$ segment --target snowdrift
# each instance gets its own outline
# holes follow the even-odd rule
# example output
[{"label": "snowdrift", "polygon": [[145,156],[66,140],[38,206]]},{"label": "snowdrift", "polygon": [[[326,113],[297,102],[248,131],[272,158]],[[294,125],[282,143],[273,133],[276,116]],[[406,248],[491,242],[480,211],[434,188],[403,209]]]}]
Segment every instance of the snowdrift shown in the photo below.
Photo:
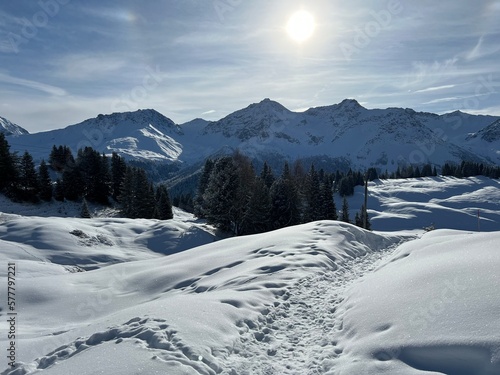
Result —
[{"label": "snowdrift", "polygon": [[[79,273],[54,271],[55,265],[41,260],[25,257],[23,249],[12,248],[3,255],[4,260],[15,259],[19,267],[17,298],[19,319],[18,368],[3,370],[2,375],[32,374],[43,370],[43,374],[134,374],[138,373],[199,374],[215,374],[225,370],[225,359],[237,353],[241,334],[252,332],[252,337],[259,342],[266,342],[270,332],[259,330],[260,322],[278,304],[285,303],[295,283],[309,275],[341,269],[349,260],[393,246],[406,237],[399,235],[369,233],[350,225],[336,222],[317,222],[260,235],[223,240],[166,257],[133,261]],[[10,237],[11,244],[27,243],[32,239],[31,222],[27,220],[23,231],[17,221],[16,238]],[[106,252],[111,256],[122,253],[120,243],[125,235],[123,231],[116,234]],[[39,253],[57,251],[59,240],[56,235],[52,236],[53,245],[40,246]],[[84,225],[83,221],[67,219],[67,229]],[[78,260],[83,257],[88,248],[76,247]],[[55,227],[61,223],[48,217],[44,222]],[[134,224],[122,224],[133,232]],[[0,328],[6,328],[4,318]],[[2,347],[7,344],[2,336]],[[1,270],[2,279],[7,275]]]}]

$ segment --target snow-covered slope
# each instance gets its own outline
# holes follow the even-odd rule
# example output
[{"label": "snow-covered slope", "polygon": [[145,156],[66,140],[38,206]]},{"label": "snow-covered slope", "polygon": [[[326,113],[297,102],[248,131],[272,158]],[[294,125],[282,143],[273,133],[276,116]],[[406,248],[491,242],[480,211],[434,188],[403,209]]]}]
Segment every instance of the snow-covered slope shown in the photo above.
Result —
[{"label": "snow-covered slope", "polygon": [[175,208],[173,220],[166,221],[150,220],[135,220],[120,218],[102,218],[86,219],[55,217],[23,216],[4,213],[0,213],[0,238],[2,253],[0,260],[8,258],[59,264],[64,266],[90,269],[127,261],[157,258],[179,252],[224,238],[214,228],[196,219],[190,214]]},{"label": "snow-covered slope", "polygon": [[[42,254],[56,251],[65,252],[58,246],[71,245],[72,251],[68,255],[77,263],[88,254],[89,249],[76,243],[66,244],[68,237],[64,232],[80,230],[93,236],[100,226],[79,219],[67,220],[63,227],[56,219],[43,219],[44,227],[37,226],[33,239],[33,222],[20,220],[3,224],[16,227],[9,238],[1,240],[2,248],[8,250],[1,253],[2,263],[14,260],[19,271],[16,280],[16,303],[19,319],[17,349],[18,369],[11,371],[2,363],[3,375],[43,373],[48,375],[77,373],[81,375],[98,373],[123,375],[140,373],[169,375],[230,373],[230,355],[243,355],[244,337],[266,345],[273,335],[264,325],[280,318],[269,314],[280,304],[286,305],[294,284],[301,279],[317,272],[341,270],[354,258],[390,247],[406,237],[399,235],[368,233],[349,225],[332,222],[318,222],[261,235],[224,240],[166,257],[132,261],[91,271],[74,273],[61,266],[44,261],[52,258]],[[116,230],[106,253],[115,258],[129,248],[121,245],[130,241],[139,224],[122,222],[121,230]],[[35,254],[32,244],[45,242]],[[6,267],[2,267],[0,275],[5,283]],[[1,336],[0,345],[6,347],[6,337]],[[0,328],[4,331],[6,320],[1,319]],[[2,300],[2,314],[6,309]]]},{"label": "snow-covered slope", "polygon": [[1,132],[8,136],[17,136],[25,134],[29,134],[29,132],[23,128],[18,125],[17,125],[2,117],[0,117],[0,132]]},{"label": "snow-covered slope", "polygon": [[467,136],[466,140],[466,144],[469,149],[475,152],[482,153],[490,160],[494,163],[500,164],[500,119],[495,121],[486,127],[478,131]]},{"label": "snow-covered slope", "polygon": [[182,130],[169,119],[154,110],[140,110],[135,112],[117,113],[110,115],[101,115],[78,124],[61,129],[21,136],[14,139],[8,138],[13,150],[23,151],[27,148],[36,159],[48,158],[53,145],[68,145],[76,155],[78,149],[88,146],[92,147],[100,152],[110,154],[114,151],[128,159],[132,159],[156,161],[177,161],[182,151],[182,146],[174,139],[182,134]]},{"label": "snow-covered slope", "polygon": [[[369,184],[368,213],[372,224],[372,228],[376,230],[403,230],[420,229],[433,226],[440,229],[444,228],[462,230],[500,231],[500,181],[483,177],[474,177],[463,179],[451,177],[386,180],[377,180]],[[354,196],[348,198],[351,217],[353,221],[355,213],[359,211],[364,199],[364,191],[363,187],[356,187]],[[340,197],[336,196],[337,205],[340,210],[342,201]]]},{"label": "snow-covered slope", "polygon": [[328,374],[387,374],[410,375],[424,374],[475,375],[500,375],[500,339],[497,334],[500,330],[500,289],[496,287],[500,281],[499,232],[487,234],[477,234],[440,230],[425,235],[421,240],[410,242],[402,246],[374,273],[352,287],[337,314],[342,321],[339,343],[344,354],[332,362],[332,369],[341,369]]},{"label": "snow-covered slope", "polygon": [[[463,160],[486,162],[485,156],[489,155],[485,150],[478,149],[472,150],[465,145],[466,131],[475,131],[482,128],[473,126],[476,116],[461,117],[460,135],[451,140],[452,124],[450,118],[428,113],[418,113],[410,109],[395,108],[368,110],[351,98],[332,106],[314,108],[302,113],[291,112],[279,103],[266,99],[261,102],[238,111],[216,122],[209,123],[202,131],[198,130],[197,139],[205,141],[206,153],[215,152],[224,148],[228,150],[238,149],[245,154],[258,159],[267,159],[279,156],[289,160],[300,158],[319,159],[328,159],[332,165],[344,165],[346,160],[351,167],[361,169],[373,166],[391,171],[396,169],[399,164],[422,164],[428,162],[439,165],[449,162],[459,162]],[[182,126],[186,134],[197,133],[190,130],[191,123]]]},{"label": "snow-covered slope", "polygon": [[500,163],[500,143],[495,136],[499,118],[491,116],[478,116],[457,112],[440,116],[401,108],[375,109],[366,109],[353,99],[347,99],[338,104],[310,109],[300,113],[291,111],[275,101],[266,99],[233,113],[218,121],[213,122],[197,119],[178,126],[155,110],[146,110],[129,113],[120,113],[98,117],[64,129],[24,136],[11,140],[13,150],[24,151],[27,147],[37,158],[46,157],[53,144],[67,144],[75,151],[80,147],[89,145],[103,152],[116,151],[128,158],[157,161],[182,162],[185,167],[203,161],[207,156],[231,153],[236,149],[253,158],[261,160],[288,160],[303,159],[320,161],[334,169],[338,166],[362,169],[372,166],[393,171],[401,164],[421,164],[429,162],[438,165],[465,160],[488,163]]},{"label": "snow-covered slope", "polygon": [[[77,272],[50,262],[48,254],[58,251],[58,242],[66,243],[68,230],[80,230],[93,235],[100,230],[101,220],[66,219],[65,225],[52,218],[44,219],[45,228],[38,228],[33,239],[33,221],[7,218],[4,226],[16,226],[9,239],[1,239],[1,263],[16,262],[16,305],[17,311],[16,366],[13,370],[1,361],[1,375],[38,374],[56,375],[79,374],[131,375],[136,374],[202,375],[267,374],[389,374],[400,375],[453,374],[496,375],[500,369],[499,308],[498,270],[500,266],[497,245],[500,238],[499,232],[483,234],[439,230],[395,248],[403,240],[412,240],[414,236],[402,233],[370,233],[348,224],[328,221],[312,223],[259,235],[223,240],[166,257],[150,259],[150,254],[137,252],[137,259],[84,272]],[[130,221],[110,225],[102,230],[114,229],[113,243],[107,246],[107,254],[114,259],[123,253],[122,243],[132,243],[138,225]],[[89,248],[75,243],[69,256],[77,262],[88,254]],[[1,301],[0,330],[7,330],[5,301]],[[7,267],[1,267],[0,280],[5,286]],[[1,335],[0,346],[8,348],[6,335]],[[34,254],[33,242],[44,243]]]}]

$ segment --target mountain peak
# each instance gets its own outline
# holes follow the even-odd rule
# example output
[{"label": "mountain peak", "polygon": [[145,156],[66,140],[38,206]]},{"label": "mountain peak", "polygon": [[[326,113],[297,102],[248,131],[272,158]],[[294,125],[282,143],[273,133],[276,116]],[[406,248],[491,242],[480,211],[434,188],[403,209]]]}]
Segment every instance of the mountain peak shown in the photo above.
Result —
[{"label": "mountain peak", "polygon": [[344,99],[339,105],[340,107],[345,108],[359,109],[363,108],[364,110],[364,107],[360,105],[358,101],[355,99]]},{"label": "mountain peak", "polygon": [[0,132],[5,134],[7,136],[17,136],[26,134],[30,133],[25,129],[21,127],[2,117],[0,117]]}]

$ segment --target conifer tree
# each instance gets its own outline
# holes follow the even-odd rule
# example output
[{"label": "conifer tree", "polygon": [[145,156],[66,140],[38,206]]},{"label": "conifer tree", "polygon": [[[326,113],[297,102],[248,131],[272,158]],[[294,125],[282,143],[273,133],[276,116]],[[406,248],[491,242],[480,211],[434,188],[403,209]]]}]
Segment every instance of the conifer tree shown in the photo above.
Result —
[{"label": "conifer tree", "polygon": [[205,218],[205,210],[206,210],[205,206],[204,195],[209,182],[210,176],[212,172],[215,163],[212,159],[207,159],[200,177],[197,190],[196,195],[194,199],[194,213],[197,217],[201,218]]},{"label": "conifer tree", "polygon": [[20,162],[19,171],[18,185],[19,197],[23,200],[31,201],[33,202],[37,201],[38,197],[37,197],[39,190],[38,178],[32,156],[26,151],[23,155]]},{"label": "conifer tree", "polygon": [[134,188],[135,184],[134,180],[136,176],[135,170],[133,167],[127,166],[123,180],[120,189],[120,193],[118,201],[120,202],[122,209],[121,208],[122,215],[129,218],[133,218],[136,215],[134,202],[135,192]]},{"label": "conifer tree", "polygon": [[14,156],[10,152],[10,146],[5,138],[5,134],[0,132],[0,190],[7,188],[11,188],[15,182],[17,178],[17,173],[15,160]]},{"label": "conifer tree", "polygon": [[114,151],[111,158],[111,195],[114,200],[117,201],[120,194],[121,185],[125,176],[126,170],[126,164],[124,160]]},{"label": "conifer tree", "polygon": [[342,209],[341,221],[348,223],[350,223],[349,213],[349,209],[348,202],[345,196],[344,196],[343,200]]},{"label": "conifer tree", "polygon": [[231,231],[238,235],[238,228],[235,228],[234,218],[236,213],[234,208],[236,205],[237,192],[239,183],[237,169],[231,157],[222,157],[215,162],[208,184],[203,195],[203,200],[205,204],[205,216],[209,222],[219,227],[224,230]]},{"label": "conifer tree", "polygon": [[55,183],[54,190],[54,199],[58,201],[64,201],[64,189],[63,182],[58,178]]},{"label": "conifer tree", "polygon": [[84,198],[83,197],[82,205],[80,213],[80,217],[83,218],[91,218],[91,216],[86,199]]},{"label": "conifer tree", "polygon": [[[356,226],[369,230],[371,230],[371,223],[370,223],[368,215],[365,210],[365,206],[363,204],[359,212],[356,213],[355,224]],[[366,219],[366,228],[365,225],[365,212],[367,216]]]},{"label": "conifer tree", "polygon": [[39,191],[39,195],[41,199],[45,201],[51,201],[53,194],[52,182],[49,173],[48,167],[44,160],[42,160],[38,172],[38,181],[40,190]]},{"label": "conifer tree", "polygon": [[305,201],[303,219],[305,223],[324,219],[323,211],[322,198],[320,188],[319,176],[312,164],[310,170],[306,177],[305,185],[305,190],[304,195]]},{"label": "conifer tree", "polygon": [[168,220],[173,218],[172,203],[171,205],[169,194],[167,189],[165,185],[159,185],[156,190],[156,207],[155,218],[162,220]]},{"label": "conifer tree", "polygon": [[333,196],[333,181],[327,177],[326,177],[320,185],[320,205],[319,209],[320,213],[320,220],[337,220],[338,218],[337,210]]},{"label": "conifer tree", "polygon": [[268,189],[270,189],[275,180],[275,178],[271,169],[268,165],[267,162],[264,162],[263,168],[261,173],[260,176],[261,179],[265,184]]},{"label": "conifer tree", "polygon": [[300,219],[299,198],[290,171],[288,163],[285,163],[282,174],[273,184],[270,191],[271,209],[271,221],[274,229],[300,224]]},{"label": "conifer tree", "polygon": [[251,189],[251,193],[244,216],[242,234],[254,234],[266,232],[271,229],[270,220],[270,212],[271,208],[269,190],[262,178],[258,177],[254,181]]}]

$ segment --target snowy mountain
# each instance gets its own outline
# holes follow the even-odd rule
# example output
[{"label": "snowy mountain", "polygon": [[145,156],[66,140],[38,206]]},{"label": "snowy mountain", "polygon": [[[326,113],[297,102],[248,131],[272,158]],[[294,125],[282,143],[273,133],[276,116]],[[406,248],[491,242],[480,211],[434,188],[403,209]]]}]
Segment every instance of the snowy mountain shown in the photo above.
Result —
[{"label": "snowy mountain", "polygon": [[23,151],[27,149],[38,159],[47,158],[53,145],[68,145],[76,155],[78,149],[89,145],[100,152],[110,154],[115,151],[127,159],[133,159],[155,161],[177,161],[182,151],[182,146],[174,139],[182,134],[181,128],[172,121],[154,110],[148,109],[134,112],[116,113],[109,115],[99,115],[95,118],[61,129],[26,135],[13,139],[8,138],[13,150]]},{"label": "snowy mountain", "polygon": [[[209,156],[227,154],[237,150],[257,160],[268,160],[278,165],[284,160],[292,161],[298,159],[322,163],[331,167],[361,169],[372,167],[392,171],[402,164],[422,164],[427,163],[442,165],[447,162],[459,163],[463,160],[500,164],[500,142],[497,134],[499,117],[470,115],[460,112],[440,115],[399,108],[377,109],[366,109],[353,99],[347,99],[338,104],[310,109],[304,112],[292,112],[277,102],[265,99],[259,103],[252,104],[217,121],[209,122],[199,118],[179,126],[154,110],[142,110],[134,112],[103,115],[63,129],[23,136],[17,140],[11,140],[13,150],[24,151],[27,147],[37,158],[46,157],[53,144],[67,144],[75,151],[82,146],[89,145],[102,152],[109,153],[116,151],[127,158],[146,161],[178,163],[186,168],[200,162]],[[42,143],[47,149],[39,148]]]},{"label": "snowy mountain", "polygon": [[17,136],[27,134],[29,134],[29,132],[23,128],[18,125],[17,125],[2,117],[0,117],[0,132],[4,133],[7,136]]}]

